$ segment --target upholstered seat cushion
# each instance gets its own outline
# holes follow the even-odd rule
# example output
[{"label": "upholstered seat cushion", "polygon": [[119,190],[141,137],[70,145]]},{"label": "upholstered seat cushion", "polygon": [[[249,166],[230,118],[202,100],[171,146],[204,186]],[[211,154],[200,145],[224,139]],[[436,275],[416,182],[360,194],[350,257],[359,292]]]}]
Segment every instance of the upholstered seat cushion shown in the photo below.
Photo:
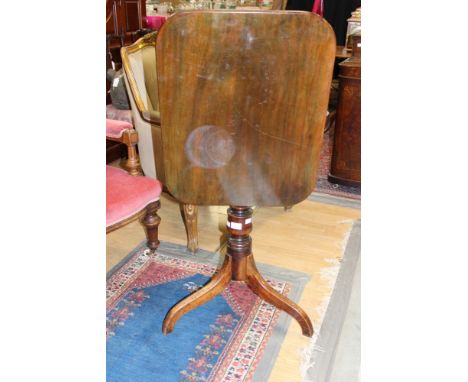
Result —
[{"label": "upholstered seat cushion", "polygon": [[133,129],[133,125],[125,121],[106,119],[106,137],[115,138],[120,138],[122,135],[123,131],[129,129]]},{"label": "upholstered seat cushion", "polygon": [[111,104],[107,104],[109,105],[106,105],[106,118],[115,120],[124,121],[131,123],[132,123],[132,114],[131,110],[120,110]]},{"label": "upholstered seat cushion", "polygon": [[143,209],[150,203],[159,200],[162,188],[161,183],[157,180],[142,176],[135,176],[129,175],[126,171],[110,166],[106,166],[106,228],[130,217]]}]

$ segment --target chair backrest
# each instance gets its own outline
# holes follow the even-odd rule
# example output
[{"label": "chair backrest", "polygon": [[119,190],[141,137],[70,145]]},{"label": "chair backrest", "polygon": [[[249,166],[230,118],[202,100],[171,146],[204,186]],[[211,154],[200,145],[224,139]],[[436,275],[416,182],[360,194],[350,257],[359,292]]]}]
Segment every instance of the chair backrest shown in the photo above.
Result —
[{"label": "chair backrest", "polygon": [[[156,71],[156,56],[155,52],[156,32],[146,35],[138,40],[132,45],[122,48],[121,52],[126,84],[129,94],[133,121],[135,128],[138,132],[139,136],[139,141],[138,146],[139,150],[140,162],[145,175],[153,178],[157,178],[164,183],[164,170],[162,160],[162,145],[160,127],[152,125],[146,119],[153,117],[159,119],[159,104]],[[157,151],[161,154],[158,158]]]},{"label": "chair backrest", "polygon": [[336,44],[333,30],[325,20],[308,12],[262,11],[197,11],[179,13],[169,18],[157,37],[156,51],[166,186],[177,199],[184,203],[202,205],[272,206],[293,205],[305,199],[313,191],[318,166],[333,68]]},{"label": "chair backrest", "polygon": [[122,48],[122,59],[125,71],[131,71],[132,75],[128,77],[131,89],[134,93],[137,106],[141,112],[159,111],[159,100],[157,84],[155,47],[157,32],[153,32],[144,36],[131,45],[126,47]]}]

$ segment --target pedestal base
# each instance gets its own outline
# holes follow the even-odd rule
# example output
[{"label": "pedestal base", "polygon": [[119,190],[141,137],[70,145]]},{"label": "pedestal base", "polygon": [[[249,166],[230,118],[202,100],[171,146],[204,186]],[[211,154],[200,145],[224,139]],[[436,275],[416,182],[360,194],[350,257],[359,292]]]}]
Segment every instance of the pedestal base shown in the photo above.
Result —
[{"label": "pedestal base", "polygon": [[163,333],[168,335],[173,329],[178,319],[191,310],[209,301],[222,292],[228,285],[231,280],[242,281],[257,295],[269,303],[289,314],[296,319],[300,326],[304,335],[309,337],[313,336],[313,326],[305,311],[292,301],[279,293],[270,286],[257,270],[251,249],[251,239],[249,235],[252,228],[252,209],[248,207],[229,207],[228,212],[228,227],[230,234],[228,241],[228,249],[222,266],[206,285],[182,300],[169,310],[163,322]]}]

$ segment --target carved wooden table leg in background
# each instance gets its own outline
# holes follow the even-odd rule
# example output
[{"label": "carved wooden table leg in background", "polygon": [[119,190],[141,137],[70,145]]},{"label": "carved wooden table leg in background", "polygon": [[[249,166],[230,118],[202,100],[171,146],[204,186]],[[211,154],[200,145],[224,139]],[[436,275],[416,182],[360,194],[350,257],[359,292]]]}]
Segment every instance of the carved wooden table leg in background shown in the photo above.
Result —
[{"label": "carved wooden table leg in background", "polygon": [[297,320],[301,327],[303,335],[310,337],[313,335],[313,328],[310,319],[302,308],[272,288],[259,273],[256,267],[252,252],[252,241],[250,234],[252,227],[252,209],[248,207],[237,207],[231,206],[228,210],[228,220],[227,225],[229,233],[226,256],[223,265],[206,285],[177,303],[167,314],[163,323],[163,334],[171,333],[178,319],[191,310],[209,301],[223,291],[228,285],[231,280],[245,282],[252,291],[264,300],[289,314]]},{"label": "carved wooden table leg in background", "polygon": [[193,253],[197,251],[198,247],[198,233],[197,229],[198,225],[197,221],[198,213],[198,206],[189,204],[180,203],[180,208],[186,231],[187,237],[187,247],[189,251]]}]

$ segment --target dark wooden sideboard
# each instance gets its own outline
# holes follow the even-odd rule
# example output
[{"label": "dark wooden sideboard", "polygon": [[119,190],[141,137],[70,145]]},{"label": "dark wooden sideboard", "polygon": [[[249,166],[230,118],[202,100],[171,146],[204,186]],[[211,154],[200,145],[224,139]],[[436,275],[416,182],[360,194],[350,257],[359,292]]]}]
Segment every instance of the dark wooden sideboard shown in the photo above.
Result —
[{"label": "dark wooden sideboard", "polygon": [[335,127],[332,159],[330,171],[328,178],[330,182],[353,186],[360,186],[361,180],[361,69],[360,46],[360,35],[353,38],[353,51],[352,56],[339,64],[339,91]]}]

